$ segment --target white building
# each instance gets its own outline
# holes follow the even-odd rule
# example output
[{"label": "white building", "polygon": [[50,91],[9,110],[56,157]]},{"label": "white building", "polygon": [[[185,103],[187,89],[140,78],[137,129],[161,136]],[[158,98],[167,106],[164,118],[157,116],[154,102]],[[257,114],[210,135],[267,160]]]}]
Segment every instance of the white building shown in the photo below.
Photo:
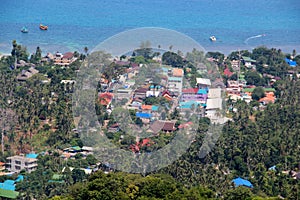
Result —
[{"label": "white building", "polygon": [[221,88],[210,88],[208,92],[208,99],[222,98],[221,97]]},{"label": "white building", "polygon": [[202,78],[196,78],[196,82],[198,87],[201,88],[206,88],[211,86],[211,82],[210,79]]},{"label": "white building", "polygon": [[37,159],[35,158],[28,158],[24,156],[20,156],[16,155],[17,156],[8,157],[7,160],[8,160],[7,165],[7,169],[11,172],[19,172],[24,169],[27,171],[25,172],[29,172],[29,173],[37,169],[38,164],[37,163]]},{"label": "white building", "polygon": [[169,77],[168,80],[168,84],[167,86],[169,91],[173,92],[179,96],[181,94],[183,82],[182,84],[182,77]]}]

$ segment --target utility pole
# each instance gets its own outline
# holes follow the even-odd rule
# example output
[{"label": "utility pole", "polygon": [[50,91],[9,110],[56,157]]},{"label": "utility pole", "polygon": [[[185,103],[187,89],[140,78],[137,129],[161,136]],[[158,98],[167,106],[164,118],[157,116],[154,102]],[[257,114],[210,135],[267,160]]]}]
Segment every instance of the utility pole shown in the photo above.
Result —
[{"label": "utility pole", "polygon": [[1,113],[2,124],[0,128],[1,128],[1,151],[3,155],[4,153],[4,134],[6,123],[5,124],[6,118],[6,110],[4,106],[3,107]]}]

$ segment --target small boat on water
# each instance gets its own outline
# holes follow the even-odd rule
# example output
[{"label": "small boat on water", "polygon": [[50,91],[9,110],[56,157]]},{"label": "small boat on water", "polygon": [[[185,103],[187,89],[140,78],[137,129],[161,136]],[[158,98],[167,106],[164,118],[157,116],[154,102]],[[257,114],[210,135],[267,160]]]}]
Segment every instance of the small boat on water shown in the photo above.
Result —
[{"label": "small boat on water", "polygon": [[216,40],[216,37],[214,36],[210,36],[210,40],[213,42],[217,41]]},{"label": "small boat on water", "polygon": [[28,29],[25,27],[24,26],[21,30],[22,33],[28,33]]},{"label": "small boat on water", "polygon": [[42,24],[39,25],[41,26],[39,26],[41,30],[47,30],[48,28],[49,27]]}]

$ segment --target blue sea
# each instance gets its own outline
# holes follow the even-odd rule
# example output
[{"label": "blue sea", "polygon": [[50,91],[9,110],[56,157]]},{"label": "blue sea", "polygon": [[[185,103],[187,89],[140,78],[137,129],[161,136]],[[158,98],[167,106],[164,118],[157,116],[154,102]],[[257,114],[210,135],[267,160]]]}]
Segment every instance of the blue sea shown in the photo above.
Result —
[{"label": "blue sea", "polygon": [[[59,52],[74,51],[82,52],[86,45],[91,51],[97,44],[118,33],[135,28],[146,27],[158,27],[170,29],[180,32],[194,39],[208,51],[219,51],[225,53],[240,49],[252,49],[257,46],[262,45],[279,48],[286,52],[290,52],[294,49],[300,53],[300,0],[149,0],[129,0],[61,0],[1,0],[0,17],[0,50],[2,54],[11,52],[11,42],[15,39],[19,43],[27,46],[30,53],[34,52],[37,46],[41,47],[43,53],[61,51]],[[49,29],[45,31],[39,30],[39,23],[48,25]],[[19,30],[24,26],[30,30],[26,35]],[[217,38],[217,42],[211,42],[208,38],[214,34]]]}]

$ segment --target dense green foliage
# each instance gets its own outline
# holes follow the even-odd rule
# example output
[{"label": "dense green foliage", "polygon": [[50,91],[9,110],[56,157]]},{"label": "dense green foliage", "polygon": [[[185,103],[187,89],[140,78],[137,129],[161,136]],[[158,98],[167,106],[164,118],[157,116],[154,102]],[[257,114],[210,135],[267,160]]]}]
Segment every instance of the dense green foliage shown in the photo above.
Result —
[{"label": "dense green foliage", "polygon": [[[67,68],[58,67],[51,64],[39,64],[41,49],[37,48],[36,53],[30,59],[33,63],[37,63],[36,69],[40,72],[26,81],[17,81],[16,76],[30,67],[28,66],[12,70],[8,67],[15,63],[15,58],[27,61],[29,56],[25,48],[13,42],[12,56],[0,60],[0,86],[1,90],[0,109],[3,118],[7,119],[4,132],[4,151],[1,156],[1,160],[5,161],[5,157],[18,153],[26,153],[31,150],[40,151],[47,151],[49,155],[39,156],[39,169],[30,174],[25,174],[25,181],[16,186],[24,198],[51,199],[212,199],[216,198],[231,199],[263,199],[280,196],[289,199],[300,199],[300,182],[284,171],[299,170],[300,152],[299,142],[300,124],[300,82],[295,75],[291,78],[287,75],[287,71],[292,69],[284,62],[285,54],[279,50],[262,47],[256,48],[251,52],[241,50],[241,54],[257,60],[256,71],[250,71],[242,67],[248,82],[258,86],[268,85],[268,79],[262,76],[263,72],[282,78],[273,85],[276,90],[277,102],[267,105],[263,111],[255,109],[256,103],[248,104],[242,101],[229,102],[238,111],[229,113],[232,118],[223,128],[223,133],[211,152],[204,158],[199,159],[199,151],[210,122],[205,118],[200,119],[197,137],[188,150],[181,158],[169,166],[145,176],[115,172],[104,174],[101,170],[88,177],[79,169],[96,164],[95,158],[89,155],[85,160],[78,155],[75,160],[64,161],[59,155],[57,149],[83,144],[78,134],[72,130],[74,126],[71,104],[73,88],[72,84],[63,85],[60,80],[73,79],[82,61],[80,59]],[[178,67],[184,67],[186,78],[195,85],[195,78],[201,76],[195,67],[189,63],[204,62],[211,72],[211,64],[206,61],[202,52],[194,51],[186,55],[186,61],[174,53],[168,52],[163,55],[163,62]],[[231,180],[239,176],[246,178],[254,185],[253,189],[242,187],[234,188]],[[221,71],[226,65],[230,65],[223,54],[210,52],[206,57],[214,57]],[[114,69],[121,69],[116,65],[111,65],[112,70],[106,70],[104,74],[108,79],[117,78],[120,74],[113,73]],[[101,122],[109,118],[103,107],[96,105],[96,110]],[[152,53],[148,51],[136,51],[139,55],[135,57],[141,64],[150,62],[142,55]],[[117,143],[122,133],[107,133],[108,137]],[[62,175],[62,182],[49,182],[55,173]],[[134,138],[127,137],[120,145],[126,147],[134,142]],[[165,144],[170,138],[163,136],[156,141],[160,144]],[[258,99],[263,95],[258,87],[254,93]],[[67,169],[62,173],[62,169],[67,166],[76,167],[72,172]],[[148,98],[146,104],[155,104],[156,99]],[[238,58],[238,52],[233,52],[228,58]],[[176,109],[172,115],[175,120],[178,114]],[[276,171],[267,169],[275,165]],[[42,81],[52,79],[49,83]],[[297,67],[292,70],[298,71]]]}]

